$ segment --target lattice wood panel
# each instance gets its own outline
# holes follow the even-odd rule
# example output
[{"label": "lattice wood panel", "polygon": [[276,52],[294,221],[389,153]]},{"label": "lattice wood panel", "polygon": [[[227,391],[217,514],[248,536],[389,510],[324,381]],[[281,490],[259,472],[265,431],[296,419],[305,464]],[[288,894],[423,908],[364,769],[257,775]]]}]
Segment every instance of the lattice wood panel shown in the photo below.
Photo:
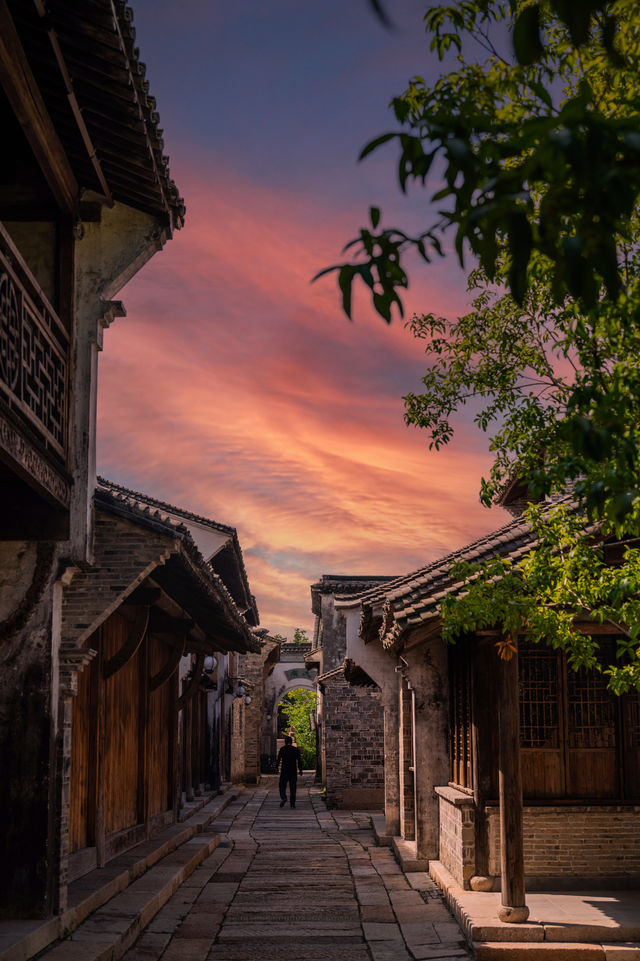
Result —
[{"label": "lattice wood panel", "polygon": [[560,741],[559,714],[559,658],[556,651],[536,645],[522,645],[519,654],[521,744],[523,748],[558,748]]}]

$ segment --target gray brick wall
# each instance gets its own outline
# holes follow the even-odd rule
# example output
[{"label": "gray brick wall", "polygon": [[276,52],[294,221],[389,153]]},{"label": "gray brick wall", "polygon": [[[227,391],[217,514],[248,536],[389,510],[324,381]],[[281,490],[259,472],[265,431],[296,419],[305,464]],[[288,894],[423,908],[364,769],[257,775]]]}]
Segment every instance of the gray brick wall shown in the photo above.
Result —
[{"label": "gray brick wall", "polygon": [[[569,875],[577,877],[621,877],[640,873],[640,806],[590,806],[534,807],[525,805],[523,818],[525,873],[527,877],[559,877]],[[490,851],[490,873],[500,874],[500,845],[498,808],[488,808]]]},{"label": "gray brick wall", "polygon": [[327,760],[326,779],[326,799],[329,807],[374,808],[382,806],[384,795],[384,758],[383,713],[380,691],[376,688],[351,687],[344,677],[336,676],[326,680],[323,704],[323,735]]}]

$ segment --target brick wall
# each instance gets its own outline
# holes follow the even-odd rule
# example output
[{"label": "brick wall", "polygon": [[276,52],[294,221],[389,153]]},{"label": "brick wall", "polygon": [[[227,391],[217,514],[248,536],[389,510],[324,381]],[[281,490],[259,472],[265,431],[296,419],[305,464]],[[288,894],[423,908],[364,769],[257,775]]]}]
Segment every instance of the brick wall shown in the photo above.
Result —
[{"label": "brick wall", "polygon": [[474,818],[475,814],[473,798],[451,788],[437,787],[436,792],[439,797],[439,859],[461,886],[468,888],[469,879],[475,874],[475,835]]},{"label": "brick wall", "polygon": [[95,530],[95,558],[93,566],[76,574],[64,593],[62,609],[62,627],[63,649],[80,646],[121,604],[125,596],[144,580],[156,567],[164,563],[171,551],[177,549],[177,541],[169,535],[155,533],[142,527],[100,511],[96,511]]},{"label": "brick wall", "polygon": [[[553,878],[567,876],[591,878],[623,878],[628,875],[640,876],[640,807],[604,805],[542,807],[524,806],[524,838],[525,872],[527,877]],[[488,809],[490,855],[490,873],[500,875],[499,813],[495,806]]]},{"label": "brick wall", "polygon": [[246,691],[252,700],[247,706],[244,696],[235,700],[233,704],[233,720],[231,754],[231,781],[255,784],[260,781],[260,739],[264,710],[264,670],[265,660],[273,645],[269,644],[259,653],[236,655],[236,676],[244,682]]},{"label": "brick wall", "polygon": [[339,675],[326,680],[323,702],[323,736],[326,753],[326,799],[329,807],[358,808],[382,808],[384,801],[384,758],[383,711],[379,689],[352,687],[343,676]]}]

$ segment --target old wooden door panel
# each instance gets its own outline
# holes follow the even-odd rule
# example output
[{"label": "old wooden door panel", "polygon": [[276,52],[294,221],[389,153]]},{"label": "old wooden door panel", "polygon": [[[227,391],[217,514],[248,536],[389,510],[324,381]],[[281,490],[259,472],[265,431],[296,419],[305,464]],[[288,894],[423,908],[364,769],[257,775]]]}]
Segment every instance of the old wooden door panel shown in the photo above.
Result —
[{"label": "old wooden door panel", "polygon": [[[567,753],[567,795],[574,797],[616,798],[620,796],[621,786],[618,782],[618,763],[617,740],[618,705],[615,695],[607,688],[607,676],[596,671],[579,670],[575,672],[568,668],[566,677],[568,746]],[[599,659],[602,664],[614,653],[602,642]]]},{"label": "old wooden door panel", "polygon": [[570,795],[577,798],[613,798],[619,796],[617,759],[615,751],[608,749],[586,749],[582,750],[574,749],[569,752],[569,773]]},{"label": "old wooden door panel", "polygon": [[[174,718],[176,711],[176,673],[149,695],[149,709],[147,751],[147,770],[148,816],[152,817],[168,810],[172,807],[173,801],[171,790],[172,778],[173,739],[176,726]],[[156,675],[172,656],[173,648],[158,636],[149,635],[149,671],[151,676]]]},{"label": "old wooden door panel", "polygon": [[632,799],[640,799],[640,694],[629,694],[622,697],[622,714],[624,729],[624,765],[625,797]]},{"label": "old wooden door panel", "polygon": [[[140,695],[139,675],[142,668],[142,655],[139,649],[132,659],[120,670],[105,682],[105,755],[103,761],[105,769],[105,832],[107,836],[135,825],[138,821],[138,772],[140,745],[140,719],[139,715]],[[127,638],[128,624],[117,612],[109,618],[102,627],[103,655],[106,661],[121,648]]]},{"label": "old wooden door panel", "polygon": [[561,750],[539,750],[522,748],[521,753],[523,796],[529,799],[538,799],[562,797],[564,793],[564,770],[563,755]]},{"label": "old wooden door panel", "polygon": [[96,747],[95,712],[94,708],[95,696],[94,676],[97,666],[95,660],[78,675],[78,690],[72,705],[72,735],[70,783],[69,838],[69,853],[73,853],[94,843],[93,833],[95,796],[95,772]]}]

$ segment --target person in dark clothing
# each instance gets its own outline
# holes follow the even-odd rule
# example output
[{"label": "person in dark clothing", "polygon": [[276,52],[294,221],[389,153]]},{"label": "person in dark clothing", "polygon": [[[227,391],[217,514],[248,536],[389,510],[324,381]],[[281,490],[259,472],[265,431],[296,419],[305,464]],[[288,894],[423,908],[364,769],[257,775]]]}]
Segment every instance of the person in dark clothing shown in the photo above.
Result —
[{"label": "person in dark clothing", "polygon": [[297,771],[302,775],[303,771],[300,752],[298,748],[294,747],[290,736],[285,736],[285,744],[279,751],[276,764],[276,774],[281,767],[279,783],[280,807],[285,806],[287,784],[289,785],[290,803],[291,808],[295,808],[297,780]]}]

